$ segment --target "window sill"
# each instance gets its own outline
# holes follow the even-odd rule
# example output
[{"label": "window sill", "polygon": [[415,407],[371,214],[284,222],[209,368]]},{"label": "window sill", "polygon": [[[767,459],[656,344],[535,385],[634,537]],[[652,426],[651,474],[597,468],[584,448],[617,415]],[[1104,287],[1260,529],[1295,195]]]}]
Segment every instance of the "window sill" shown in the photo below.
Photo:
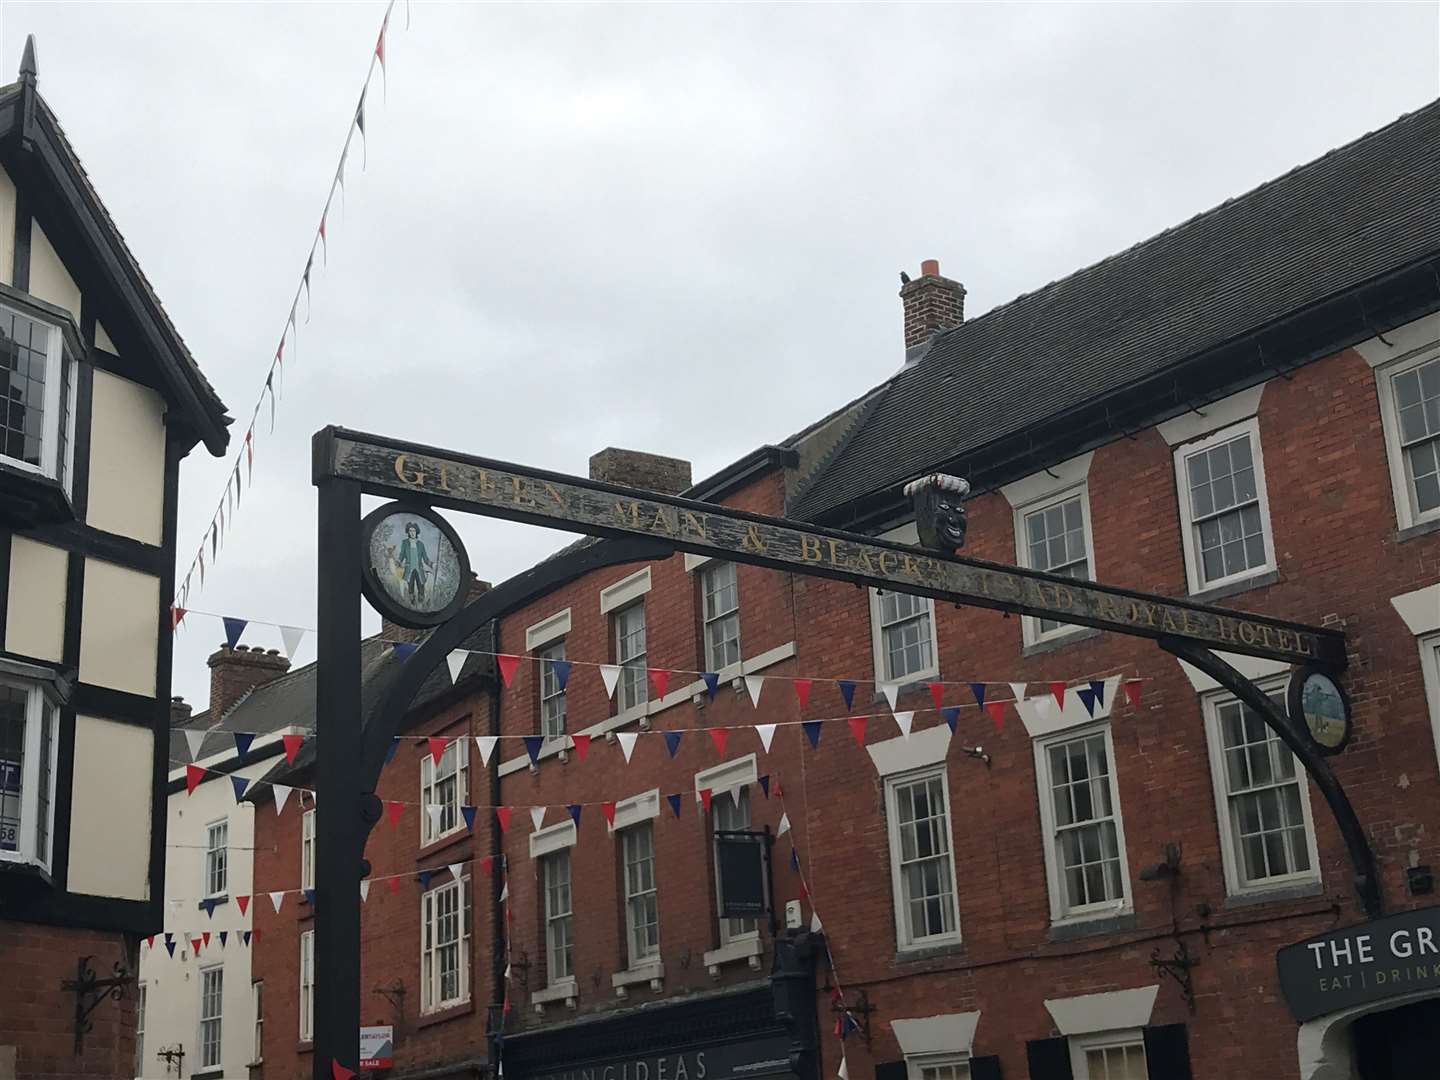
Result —
[{"label": "window sill", "polygon": [[963,948],[963,942],[958,939],[952,941],[913,947],[906,947],[898,950],[895,957],[895,963],[900,964],[961,955]]},{"label": "window sill", "polygon": [[224,1076],[224,1070],[223,1066],[215,1066],[190,1073],[190,1080],[213,1080]]},{"label": "window sill", "polygon": [[761,970],[761,959],[764,949],[758,934],[754,937],[731,942],[703,954],[703,961],[712,977],[718,977],[721,966],[745,960],[751,970]]},{"label": "window sill", "polygon": [[1043,639],[1023,646],[1021,656],[1028,657],[1052,653],[1063,648],[1098,638],[1102,635],[1103,631],[1093,628],[1081,628],[1072,632]]},{"label": "window sill", "polygon": [[46,867],[34,859],[11,852],[0,853],[0,873],[11,874],[17,879],[30,878],[38,885],[54,888],[54,880]]},{"label": "window sill", "polygon": [[[924,672],[906,676],[904,680],[894,684],[897,688],[897,702],[903,697],[924,691],[928,693],[928,683],[940,679],[938,670],[926,673]],[[888,701],[882,687],[890,684],[877,679],[872,700],[876,704]]]},{"label": "window sill", "polygon": [[416,863],[422,862],[438,853],[446,851],[471,837],[471,832],[463,827],[421,847],[417,853]]},{"label": "window sill", "polygon": [[1137,925],[1137,918],[1133,911],[1123,911],[1085,918],[1076,918],[1052,924],[1047,934],[1047,941],[1054,943],[1065,942],[1134,930]]},{"label": "window sill", "polygon": [[1432,519],[1413,524],[1404,528],[1398,529],[1394,535],[1395,543],[1402,543],[1415,538],[1440,532],[1440,516]]},{"label": "window sill", "polygon": [[444,1006],[429,1013],[422,1013],[415,1022],[416,1029],[423,1029],[465,1016],[474,1015],[473,998],[462,1002]]},{"label": "window sill", "polygon": [[1245,908],[1268,903],[1279,903],[1316,897],[1324,894],[1324,886],[1321,880],[1293,883],[1227,896],[1223,905],[1225,909]]},{"label": "window sill", "polygon": [[656,960],[646,962],[639,966],[612,975],[612,985],[618,998],[623,999],[628,996],[629,988],[641,984],[647,983],[652,991],[659,991],[663,988],[664,968],[662,961]]},{"label": "window sill", "polygon": [[1185,599],[1195,603],[1207,603],[1235,596],[1255,589],[1267,587],[1278,583],[1280,579],[1279,571],[1273,569],[1242,579],[1192,593]]},{"label": "window sill", "polygon": [[545,1005],[563,1001],[567,1008],[575,1009],[578,992],[578,983],[574,978],[531,992],[530,1001],[537,1015],[543,1015]]},{"label": "window sill", "polygon": [[295,1050],[297,1054],[304,1054],[313,1053],[314,1049],[314,1045],[313,1040],[302,1040],[297,1042]]},{"label": "window sill", "polygon": [[222,904],[228,904],[229,900],[228,894],[219,894],[217,895],[205,898],[197,902],[197,910],[204,910],[207,904],[218,906]]}]

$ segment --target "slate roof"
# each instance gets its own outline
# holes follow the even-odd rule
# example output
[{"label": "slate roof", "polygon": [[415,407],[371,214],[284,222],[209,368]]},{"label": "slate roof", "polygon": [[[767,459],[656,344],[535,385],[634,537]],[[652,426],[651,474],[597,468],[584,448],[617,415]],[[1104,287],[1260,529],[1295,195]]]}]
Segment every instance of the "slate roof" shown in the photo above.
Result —
[{"label": "slate roof", "polygon": [[1099,398],[1311,305],[1440,252],[1440,104],[1439,100],[1110,258],[1009,302],[938,336],[922,360],[889,379],[857,428],[795,492],[788,513],[801,519],[817,520],[859,498],[892,488],[992,442],[1040,424],[1079,401]]}]

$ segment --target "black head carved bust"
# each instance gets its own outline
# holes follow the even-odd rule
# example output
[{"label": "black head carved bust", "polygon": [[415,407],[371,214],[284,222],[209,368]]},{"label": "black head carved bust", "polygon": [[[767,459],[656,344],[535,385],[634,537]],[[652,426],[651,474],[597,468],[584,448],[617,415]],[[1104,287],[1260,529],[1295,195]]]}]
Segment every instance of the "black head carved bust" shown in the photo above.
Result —
[{"label": "black head carved bust", "polygon": [[943,474],[932,474],[912,481],[905,486],[904,493],[913,500],[917,530],[921,544],[929,549],[950,554],[964,546],[967,522],[963,501],[970,491],[970,485],[965,479]]}]

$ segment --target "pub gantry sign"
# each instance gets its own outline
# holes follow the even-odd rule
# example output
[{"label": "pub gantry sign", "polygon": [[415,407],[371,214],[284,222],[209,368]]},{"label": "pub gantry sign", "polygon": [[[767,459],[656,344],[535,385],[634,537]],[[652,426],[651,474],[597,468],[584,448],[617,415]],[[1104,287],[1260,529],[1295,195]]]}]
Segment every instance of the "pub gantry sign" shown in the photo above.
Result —
[{"label": "pub gantry sign", "polygon": [[[906,486],[916,505],[918,530],[931,550],[673,496],[633,489],[332,427],[317,432],[312,445],[312,476],[319,493],[319,606],[317,718],[321,746],[354,748],[354,752],[320,754],[317,760],[317,890],[315,1078],[329,1080],[331,1060],[353,1069],[359,1020],[359,880],[367,871],[363,858],[365,838],[383,814],[374,787],[393,735],[426,676],[468,637],[558,575],[685,552],[1055,620],[1155,640],[1162,648],[1206,673],[1255,711],[1296,755],[1331,808],[1353,865],[1355,887],[1367,916],[1380,917],[1382,904],[1373,853],[1351,805],[1322,753],[1321,742],[1335,737],[1327,724],[1313,738],[1306,728],[1310,712],[1328,720],[1335,707],[1324,683],[1311,690],[1305,719],[1288,714],[1225,660],[1221,651],[1279,659],[1332,679],[1346,664],[1342,632],[961,557],[952,550],[965,536],[963,479],[927,476]],[[464,604],[467,563],[462,544],[434,507],[611,538],[615,543],[572,550],[565,559],[550,560]],[[397,675],[361,728],[360,591],[402,624],[435,628]],[[361,521],[362,494],[396,500]]]}]

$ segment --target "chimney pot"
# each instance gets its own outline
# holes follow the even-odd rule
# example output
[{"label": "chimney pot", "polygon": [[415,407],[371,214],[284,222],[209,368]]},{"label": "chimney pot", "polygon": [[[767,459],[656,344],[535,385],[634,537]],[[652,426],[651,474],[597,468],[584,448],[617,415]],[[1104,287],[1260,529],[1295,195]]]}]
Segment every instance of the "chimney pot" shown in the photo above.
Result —
[{"label": "chimney pot", "polygon": [[934,259],[922,260],[921,267],[921,272],[922,276],[931,276],[938,277],[940,272],[938,260]]},{"label": "chimney pot", "polygon": [[906,352],[905,361],[907,365],[917,362],[928,350],[931,341],[937,333],[957,327],[964,321],[964,302],[966,290],[960,282],[941,276],[938,259],[928,259],[921,262],[921,277],[905,283],[899,293],[902,300],[904,341]]},{"label": "chimney pot", "polygon": [[288,671],[291,662],[273,649],[268,654],[264,648],[222,645],[207,660],[211,673],[209,710],[212,723],[218,721],[231,706],[252,689],[275,680]]},{"label": "chimney pot", "polygon": [[181,726],[191,718],[193,710],[191,706],[184,700],[183,696],[176,695],[172,697],[170,708],[170,719],[172,727]]}]

